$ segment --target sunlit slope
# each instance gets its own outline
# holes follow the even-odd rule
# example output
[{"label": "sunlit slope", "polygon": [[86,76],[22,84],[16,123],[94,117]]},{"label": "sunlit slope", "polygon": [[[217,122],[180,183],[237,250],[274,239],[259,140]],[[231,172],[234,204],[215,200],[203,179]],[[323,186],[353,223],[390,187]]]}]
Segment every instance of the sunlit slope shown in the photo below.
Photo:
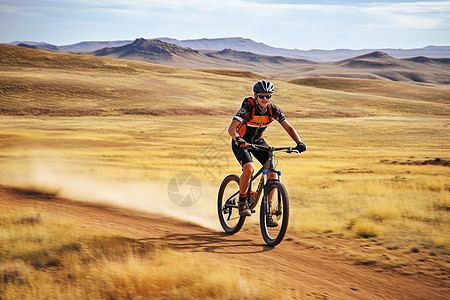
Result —
[{"label": "sunlit slope", "polygon": [[[232,70],[210,72],[182,69],[152,64],[109,58],[52,53],[48,52],[5,45],[0,45],[0,97],[1,101],[0,113],[8,115],[55,115],[59,116],[104,115],[232,115],[238,108],[243,98],[252,94],[251,88],[257,78],[249,73]],[[278,104],[292,117],[354,117],[398,114],[431,115],[448,115],[448,93],[444,90],[390,82],[384,85],[377,81],[363,81],[365,88],[378,91],[374,93],[359,93],[360,82],[348,85],[355,88],[338,90],[335,82],[329,81],[329,85],[306,86],[298,85],[298,80],[293,82],[274,80],[276,91],[273,101]],[[405,97],[403,92],[392,92],[410,87],[414,92]]]},{"label": "sunlit slope", "polygon": [[290,80],[289,82],[300,85],[326,89],[379,96],[407,99],[429,101],[447,103],[450,101],[450,87],[440,86],[442,87],[434,87],[396,82],[383,80],[350,78],[324,77],[316,77],[314,78],[302,78]]}]

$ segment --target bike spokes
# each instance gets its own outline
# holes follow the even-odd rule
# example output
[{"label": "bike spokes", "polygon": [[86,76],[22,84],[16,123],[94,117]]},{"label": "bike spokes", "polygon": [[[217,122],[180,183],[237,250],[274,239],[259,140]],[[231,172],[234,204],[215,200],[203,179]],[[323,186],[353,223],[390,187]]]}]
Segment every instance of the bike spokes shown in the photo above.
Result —
[{"label": "bike spokes", "polygon": [[236,209],[238,209],[238,205],[237,196],[232,196],[232,198],[228,199],[222,209],[224,217],[225,216],[228,222],[240,216],[236,216]]},{"label": "bike spokes", "polygon": [[223,181],[221,185],[219,190],[218,201],[218,209],[219,219],[222,227],[227,233],[232,234],[238,232],[241,228],[246,218],[239,215],[238,196],[239,198],[239,177],[236,175],[228,175]]},{"label": "bike spokes", "polygon": [[261,232],[266,243],[271,246],[274,246],[280,243],[284,237],[288,225],[289,217],[289,202],[287,193],[285,187],[279,182],[272,182],[269,187],[269,193],[271,202],[265,201],[264,200],[261,206],[260,219]]}]

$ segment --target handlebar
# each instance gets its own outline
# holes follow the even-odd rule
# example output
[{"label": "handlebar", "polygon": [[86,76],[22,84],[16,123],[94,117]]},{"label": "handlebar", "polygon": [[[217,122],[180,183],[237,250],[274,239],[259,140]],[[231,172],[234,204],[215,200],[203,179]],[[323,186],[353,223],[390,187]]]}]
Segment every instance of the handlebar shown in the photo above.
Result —
[{"label": "handlebar", "polygon": [[260,150],[268,152],[272,152],[281,151],[288,153],[299,153],[299,151],[294,148],[296,147],[273,147],[269,146],[269,147],[253,144],[247,143],[246,144],[247,149],[252,150]]}]

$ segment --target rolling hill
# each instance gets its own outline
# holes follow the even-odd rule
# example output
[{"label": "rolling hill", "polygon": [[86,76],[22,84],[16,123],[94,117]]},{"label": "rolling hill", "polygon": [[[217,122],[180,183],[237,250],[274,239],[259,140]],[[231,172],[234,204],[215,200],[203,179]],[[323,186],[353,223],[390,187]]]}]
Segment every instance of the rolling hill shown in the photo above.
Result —
[{"label": "rolling hill", "polygon": [[[103,56],[154,63],[176,67],[195,69],[238,69],[250,72],[258,73],[271,78],[289,79],[303,77],[336,77],[374,79],[427,84],[450,84],[450,58],[433,58],[422,56],[401,59],[395,58],[384,52],[376,51],[358,56],[334,62],[317,62],[309,60],[284,56],[274,56],[258,54],[254,52],[234,50],[230,48],[219,50],[197,50],[162,41],[157,39],[148,39],[138,38],[134,42],[118,41],[115,45],[121,46],[107,47],[93,51],[76,51],[71,53]],[[19,44],[19,46],[56,52],[68,52],[64,48],[41,43],[33,44]],[[248,45],[249,41],[239,38],[217,40],[216,48],[224,46],[231,41],[234,48],[238,48],[237,44],[243,44]],[[211,40],[204,40],[204,44],[197,39],[193,46],[210,45]],[[267,45],[256,43],[263,48]],[[89,45],[95,45],[93,41]],[[255,48],[254,51],[262,51]]]},{"label": "rolling hill", "polygon": [[68,45],[62,45],[58,46],[51,44],[43,42],[25,41],[16,41],[6,44],[15,46],[22,45],[28,45],[36,47],[36,49],[46,50],[53,51],[75,52],[86,51],[93,51],[101,49],[107,47],[116,47],[121,46],[132,43],[134,40],[119,40],[115,41],[86,41]]},{"label": "rolling hill", "polygon": [[[342,60],[377,51],[384,52],[396,58],[409,58],[419,56],[423,56],[435,58],[450,57],[450,46],[427,46],[422,48],[408,49],[397,49],[393,48],[375,49],[338,49],[330,50],[314,49],[310,50],[288,49],[269,46],[263,43],[259,43],[247,38],[236,37],[232,38],[209,38],[184,40],[180,40],[164,37],[156,39],[183,47],[190,48],[196,50],[213,50],[220,51],[224,49],[229,49],[271,56],[282,56],[316,61],[321,62],[329,62]],[[116,47],[128,44],[133,43],[133,40],[121,40],[117,41],[98,41],[82,42],[70,45],[65,45],[57,46],[46,43],[39,42],[17,41],[10,43],[11,45],[26,44],[32,45],[42,49],[47,49],[51,50],[56,47],[66,52],[93,51],[106,47]]]},{"label": "rolling hill", "polygon": [[157,40],[136,39],[133,43],[117,47],[111,47],[103,48],[94,52],[94,55],[99,56],[108,56],[120,58],[124,58],[134,60],[143,60],[156,61],[160,60],[163,61],[171,59],[174,57],[186,57],[199,55],[198,51],[189,48],[185,48],[172,44],[167,43]]},{"label": "rolling hill", "polygon": [[387,79],[393,81],[421,83],[441,84],[445,85],[450,84],[450,59],[436,59],[423,57],[419,57],[408,59],[396,59],[383,52],[378,51],[333,63],[322,63],[317,69],[306,72],[305,77],[313,77],[318,76],[359,78],[376,79]]},{"label": "rolling hill", "polygon": [[316,61],[321,62],[326,62],[337,61],[369,53],[377,51],[385,52],[394,57],[399,58],[407,58],[419,56],[424,56],[436,58],[446,57],[450,57],[450,46],[429,46],[421,48],[411,49],[397,49],[393,48],[373,49],[337,49],[331,50],[313,49],[309,50],[289,49],[274,47],[248,39],[239,37],[232,38],[221,38],[180,40],[169,38],[157,38],[160,40],[170,43],[176,44],[183,47],[187,47],[198,50],[204,49],[217,50],[222,50],[227,48],[239,51],[250,52],[272,56],[282,56]]},{"label": "rolling hill", "polygon": [[124,46],[107,48],[95,51],[92,55],[120,58],[155,63],[184,68],[198,69],[203,68],[225,68],[240,69],[258,73],[273,78],[320,77],[341,77],[375,79],[386,79],[395,81],[440,84],[450,84],[450,59],[437,59],[422,57],[418,57],[410,59],[396,59],[383,52],[377,51],[341,61],[330,63],[319,63],[302,59],[289,58],[280,56],[269,56],[252,53],[226,49],[220,51],[206,50],[201,51],[183,47],[157,40],[136,39],[133,43]]},{"label": "rolling hill", "polygon": [[[226,91],[227,98],[239,99],[248,94],[251,84],[264,76],[244,70],[212,68],[191,70],[131,60],[85,55],[63,54],[8,45],[0,45],[0,64],[3,70],[0,79],[1,114],[12,115],[47,115],[64,116],[129,114],[134,115],[213,115],[232,114],[234,109],[227,101],[216,102],[214,106],[210,105],[211,99]],[[450,97],[450,90],[446,88],[435,88],[396,82],[332,78],[304,78],[292,77],[285,80],[275,79],[277,90],[283,91],[278,98],[290,111],[291,116],[305,117],[356,116],[376,115],[395,109],[396,113],[403,112],[409,114],[447,114],[446,106]],[[214,60],[194,50],[186,52],[177,46],[167,53],[159,49],[164,57],[174,57],[173,62],[180,60],[184,55]],[[116,55],[121,54],[145,55],[145,46],[166,45],[161,42],[150,42],[143,40],[136,43],[135,47],[144,47],[141,52],[136,52],[134,48],[115,48],[111,49]],[[297,96],[308,95],[300,108],[296,103]],[[372,102],[373,95],[386,97]],[[393,59],[385,55],[375,54],[389,61]],[[312,68],[316,63],[300,62]],[[416,62],[400,61],[399,64],[416,64]],[[377,59],[371,56],[358,59]],[[61,105],[66,98],[72,101]],[[334,99],[340,99],[337,107]],[[415,101],[404,101],[404,99],[414,99]],[[341,64],[351,64],[350,60]],[[277,60],[281,66],[286,65]],[[187,96],[191,101],[185,102]]]},{"label": "rolling hill", "polygon": [[177,45],[164,42],[158,40],[136,39],[134,42],[123,46],[115,47],[108,47],[91,52],[92,55],[132,60],[180,67],[191,68],[194,66],[207,67],[212,65],[218,67],[223,66],[212,59],[204,55],[193,49],[181,47]]},{"label": "rolling hill", "polygon": [[310,77],[290,80],[289,82],[294,84],[324,89],[340,91],[370,95],[403,99],[407,99],[424,101],[448,103],[450,98],[450,89],[433,87],[428,87],[404,83],[390,81],[370,79],[348,78],[326,77]]},{"label": "rolling hill", "polygon": [[157,40],[136,39],[133,43],[124,46],[105,48],[89,53],[98,56],[103,56],[133,60],[191,69],[204,68],[229,68],[246,70],[254,72],[263,72],[267,73],[267,70],[282,70],[288,67],[293,68],[300,65],[315,65],[315,62],[299,59],[276,56],[269,56],[246,52],[225,49],[220,51],[204,50],[195,50],[183,47]]}]

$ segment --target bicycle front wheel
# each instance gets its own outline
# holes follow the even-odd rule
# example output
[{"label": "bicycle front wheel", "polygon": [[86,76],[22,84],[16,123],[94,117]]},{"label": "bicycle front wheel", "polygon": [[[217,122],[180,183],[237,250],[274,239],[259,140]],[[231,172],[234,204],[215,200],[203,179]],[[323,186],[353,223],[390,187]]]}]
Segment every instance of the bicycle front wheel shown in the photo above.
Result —
[{"label": "bicycle front wheel", "polygon": [[232,174],[234,175],[228,175],[223,181],[219,189],[218,198],[218,215],[220,223],[225,232],[229,234],[233,234],[239,231],[242,227],[244,223],[246,216],[239,216],[239,209],[238,205],[239,197],[239,176]]},{"label": "bicycle front wheel", "polygon": [[263,238],[267,245],[272,246],[276,246],[283,240],[288,226],[289,218],[289,199],[285,186],[280,182],[277,181],[269,183],[268,196],[269,199],[265,199],[261,205],[260,214],[260,227]]}]

